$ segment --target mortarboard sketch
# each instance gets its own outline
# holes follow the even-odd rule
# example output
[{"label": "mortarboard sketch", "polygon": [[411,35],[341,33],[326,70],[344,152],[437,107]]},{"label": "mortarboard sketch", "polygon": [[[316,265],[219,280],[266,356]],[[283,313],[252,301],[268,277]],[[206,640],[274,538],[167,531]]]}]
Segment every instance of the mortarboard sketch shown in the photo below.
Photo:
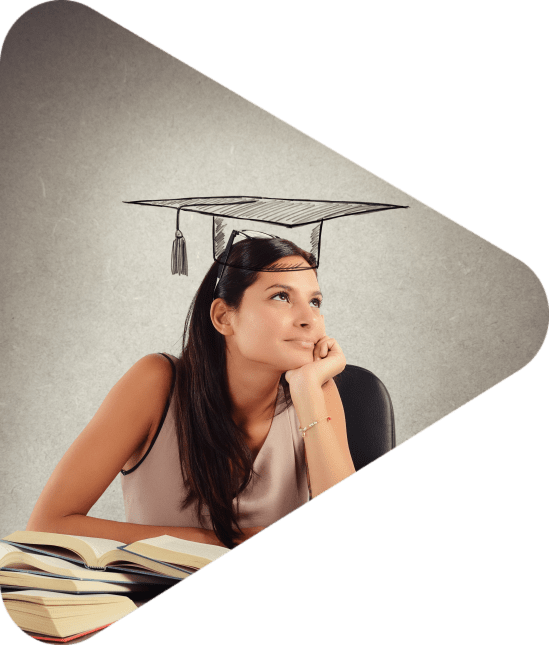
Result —
[{"label": "mortarboard sketch", "polygon": [[[392,209],[407,208],[406,206],[367,202],[357,202],[322,200],[308,200],[239,196],[225,196],[223,197],[200,197],[173,199],[132,201],[126,203],[172,208],[177,210],[175,238],[172,247],[172,274],[188,275],[186,241],[180,229],[180,210],[206,215],[212,217],[212,231],[213,259],[220,264],[218,278],[221,279],[225,265],[256,271],[282,271],[303,270],[319,267],[323,221],[354,215],[358,215]],[[299,246],[314,255],[314,267],[288,266],[282,268],[276,263],[268,267],[240,266],[230,263],[230,254],[232,246],[238,235],[246,237],[259,237],[264,236],[281,237],[265,230],[267,225],[289,229],[304,228],[309,239],[306,246],[300,239]],[[262,231],[238,228],[233,229],[227,242],[225,231],[227,220],[240,220],[261,224]],[[241,222],[233,222],[234,227]]]}]

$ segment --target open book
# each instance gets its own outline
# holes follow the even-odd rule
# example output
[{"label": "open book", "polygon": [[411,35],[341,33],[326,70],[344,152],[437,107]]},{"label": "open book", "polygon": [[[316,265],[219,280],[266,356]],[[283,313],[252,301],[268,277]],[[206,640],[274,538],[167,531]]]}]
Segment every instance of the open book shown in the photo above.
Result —
[{"label": "open book", "polygon": [[142,540],[126,545],[117,541],[100,538],[76,536],[52,533],[25,531],[16,531],[0,541],[16,546],[22,550],[53,556],[85,566],[92,569],[111,569],[128,571],[155,572],[163,575],[182,579],[229,551],[227,548],[179,539],[166,535]]},{"label": "open book", "polygon": [[166,535],[138,541],[120,548],[126,557],[130,555],[142,556],[148,559],[159,560],[175,566],[199,569],[228,552],[229,548],[184,540]]},{"label": "open book", "polygon": [[22,573],[82,581],[93,581],[137,586],[148,585],[164,586],[176,583],[178,579],[161,576],[121,572],[114,572],[99,570],[91,570],[81,565],[56,557],[23,551],[14,545],[0,541],[0,583],[3,572]]},{"label": "open book", "polygon": [[[151,586],[146,584],[128,584],[90,580],[81,580],[56,576],[49,576],[30,571],[0,570],[0,587],[4,590],[8,587],[13,590],[24,589],[36,589],[58,591],[79,594],[99,593],[116,594],[127,594],[151,591]],[[155,590],[162,591],[165,587],[156,585]]]},{"label": "open book", "polygon": [[135,602],[124,596],[106,594],[90,595],[76,595],[47,591],[26,590],[13,592],[3,592],[2,597],[7,610],[10,616],[21,629],[43,635],[62,638],[103,627],[114,622],[136,609]]}]

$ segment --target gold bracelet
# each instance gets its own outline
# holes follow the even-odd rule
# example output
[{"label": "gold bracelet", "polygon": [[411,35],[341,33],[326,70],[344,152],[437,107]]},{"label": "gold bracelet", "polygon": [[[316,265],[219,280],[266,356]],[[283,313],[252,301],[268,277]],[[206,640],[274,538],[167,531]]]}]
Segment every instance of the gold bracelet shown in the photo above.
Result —
[{"label": "gold bracelet", "polygon": [[327,419],[322,419],[319,421],[315,421],[310,424],[304,428],[299,428],[299,430],[302,434],[303,438],[305,438],[306,434],[305,434],[307,430],[316,425],[320,422],[325,420],[330,422],[331,418],[329,416],[325,418]]}]

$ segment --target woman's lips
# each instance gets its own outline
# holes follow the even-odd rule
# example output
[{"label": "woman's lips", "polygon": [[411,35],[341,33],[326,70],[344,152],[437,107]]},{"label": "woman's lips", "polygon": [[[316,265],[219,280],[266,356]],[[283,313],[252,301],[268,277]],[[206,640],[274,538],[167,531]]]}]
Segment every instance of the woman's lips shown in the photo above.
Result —
[{"label": "woman's lips", "polygon": [[297,345],[298,346],[305,349],[312,350],[314,347],[314,342],[312,341],[306,341],[295,339],[291,339],[285,342],[290,342]]}]

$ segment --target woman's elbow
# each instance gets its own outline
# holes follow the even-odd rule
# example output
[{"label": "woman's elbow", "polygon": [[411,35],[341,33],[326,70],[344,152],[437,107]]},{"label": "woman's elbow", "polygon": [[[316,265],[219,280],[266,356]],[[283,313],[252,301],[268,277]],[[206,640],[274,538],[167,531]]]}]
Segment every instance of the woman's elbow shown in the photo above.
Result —
[{"label": "woman's elbow", "polygon": [[43,532],[47,532],[52,533],[58,532],[55,528],[56,523],[54,518],[47,517],[42,516],[38,516],[33,512],[30,517],[27,523],[26,528],[27,531]]},{"label": "woman's elbow", "polygon": [[55,533],[62,533],[61,526],[64,516],[55,514],[47,509],[41,506],[40,502],[38,502],[32,512],[27,523],[26,530],[29,531]]}]

